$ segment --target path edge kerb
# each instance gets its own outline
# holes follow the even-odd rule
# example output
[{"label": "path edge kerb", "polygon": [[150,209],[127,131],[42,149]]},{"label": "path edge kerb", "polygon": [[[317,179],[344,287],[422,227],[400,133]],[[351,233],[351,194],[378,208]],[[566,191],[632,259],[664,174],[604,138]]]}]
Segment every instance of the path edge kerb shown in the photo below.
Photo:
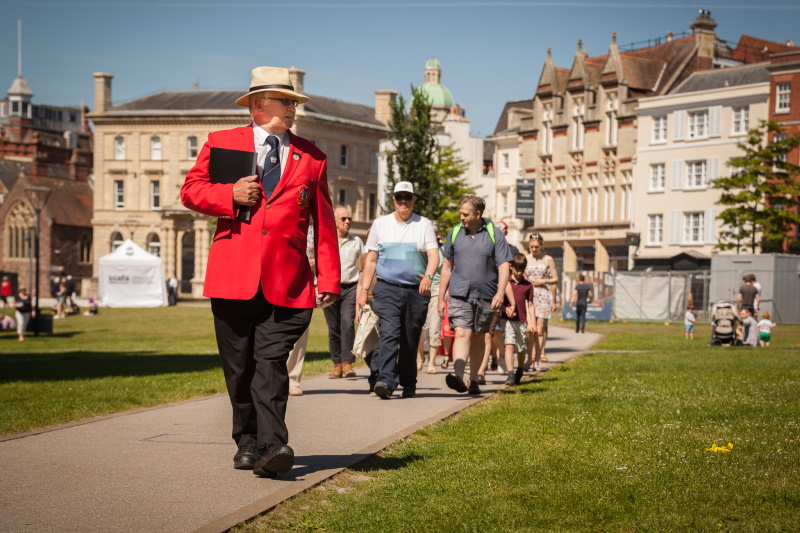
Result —
[{"label": "path edge kerb", "polygon": [[[302,481],[298,481],[194,530],[190,533],[225,533],[237,525],[267,512],[287,500],[318,485],[345,470],[361,462],[386,448],[393,443],[414,433],[434,423],[445,420],[466,409],[489,399],[508,388],[506,387],[499,390],[440,412],[428,418],[384,438],[352,454],[353,460],[349,465],[315,472]],[[605,338],[605,334],[601,334],[594,342],[583,350],[576,352],[563,362],[555,362],[553,368],[569,363],[590,352],[592,347]],[[537,372],[536,376],[549,372],[550,368]]]}]

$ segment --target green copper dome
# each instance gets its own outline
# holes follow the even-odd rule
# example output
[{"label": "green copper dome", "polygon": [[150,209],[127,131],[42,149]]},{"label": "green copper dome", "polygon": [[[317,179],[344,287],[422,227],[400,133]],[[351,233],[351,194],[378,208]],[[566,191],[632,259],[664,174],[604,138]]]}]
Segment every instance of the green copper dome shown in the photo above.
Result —
[{"label": "green copper dome", "polygon": [[449,90],[443,84],[424,83],[421,87],[421,89],[433,106],[450,108],[454,106],[455,104],[453,97]]}]

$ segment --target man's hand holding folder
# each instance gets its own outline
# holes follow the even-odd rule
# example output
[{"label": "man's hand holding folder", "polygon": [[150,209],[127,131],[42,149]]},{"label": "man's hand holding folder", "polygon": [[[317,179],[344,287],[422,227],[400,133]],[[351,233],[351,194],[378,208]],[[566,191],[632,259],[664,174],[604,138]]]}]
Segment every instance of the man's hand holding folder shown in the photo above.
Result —
[{"label": "man's hand holding folder", "polygon": [[212,147],[210,153],[209,172],[212,183],[233,183],[233,202],[243,207],[239,212],[238,218],[245,221],[250,221],[250,207],[256,204],[261,193],[262,189],[257,172],[257,161],[255,152],[228,149]]}]

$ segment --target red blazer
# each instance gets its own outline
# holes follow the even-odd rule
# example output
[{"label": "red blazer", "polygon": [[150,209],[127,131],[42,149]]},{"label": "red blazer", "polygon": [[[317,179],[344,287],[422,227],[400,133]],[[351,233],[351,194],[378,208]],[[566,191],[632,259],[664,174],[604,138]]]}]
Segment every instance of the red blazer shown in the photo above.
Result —
[{"label": "red blazer", "polygon": [[198,155],[195,165],[188,173],[181,189],[181,200],[186,207],[203,214],[219,218],[208,258],[204,292],[206,297],[247,300],[254,297],[260,284],[264,295],[269,302],[280,306],[296,308],[315,308],[314,277],[306,254],[308,229],[311,218],[314,223],[314,240],[319,291],[340,294],[340,265],[337,235],[327,180],[327,162],[325,154],[309,141],[290,133],[290,149],[280,180],[269,201],[265,201],[264,192],[252,209],[249,223],[235,218],[240,207],[232,201],[233,184],[211,184],[208,172],[210,148],[217,147],[254,152],[254,140],[251,126],[212,132]]}]

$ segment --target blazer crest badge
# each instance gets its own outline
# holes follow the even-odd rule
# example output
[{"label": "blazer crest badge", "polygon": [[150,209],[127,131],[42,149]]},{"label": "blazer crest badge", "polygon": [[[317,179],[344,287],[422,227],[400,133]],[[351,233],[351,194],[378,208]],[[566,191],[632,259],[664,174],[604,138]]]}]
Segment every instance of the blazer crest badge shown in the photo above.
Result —
[{"label": "blazer crest badge", "polygon": [[307,185],[299,185],[298,188],[297,204],[302,208],[306,208],[309,204],[310,190]]}]

